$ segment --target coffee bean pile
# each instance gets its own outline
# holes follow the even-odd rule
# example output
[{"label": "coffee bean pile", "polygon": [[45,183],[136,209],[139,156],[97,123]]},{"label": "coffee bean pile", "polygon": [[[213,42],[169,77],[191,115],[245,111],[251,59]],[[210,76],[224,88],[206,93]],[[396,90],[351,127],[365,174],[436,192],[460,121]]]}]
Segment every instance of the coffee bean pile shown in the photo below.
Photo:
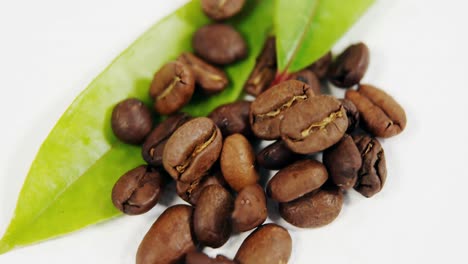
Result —
[{"label": "coffee bean pile", "polygon": [[[142,145],[142,156],[147,163],[128,172],[117,181],[112,192],[112,200],[115,206],[125,214],[136,215],[145,213],[156,205],[166,185],[171,181],[175,182],[177,194],[190,205],[171,206],[157,219],[144,238],[137,252],[136,264],[202,263],[215,264],[288,263],[292,249],[292,240],[287,230],[276,224],[263,224],[267,218],[267,198],[277,202],[280,216],[294,226],[305,228],[321,227],[330,223],[339,215],[343,205],[343,193],[353,188],[367,198],[381,191],[387,176],[384,150],[376,137],[387,138],[399,134],[406,126],[405,111],[390,95],[371,85],[360,84],[369,64],[369,49],[362,43],[352,45],[334,59],[330,52],[302,71],[290,75],[277,77],[277,70],[274,37],[268,39],[245,86],[245,91],[256,98],[251,102],[243,100],[219,106],[207,117],[194,117],[178,111],[191,100],[196,89],[208,96],[224,90],[229,84],[229,79],[221,67],[241,60],[248,55],[247,45],[241,34],[230,26],[218,23],[201,27],[193,37],[194,53],[182,53],[177,60],[167,63],[156,73],[149,89],[155,112],[169,117],[153,128],[152,113],[141,101],[131,98],[117,104],[112,114],[112,128],[116,137],[125,143]],[[223,1],[207,0],[202,2],[203,11],[217,22],[233,16],[242,10],[245,1],[228,0]],[[220,255],[212,259],[199,250],[205,247],[219,248],[224,245],[233,233],[254,230],[242,244],[233,260]],[[347,89],[345,98],[339,99],[322,93],[321,86],[328,81],[336,86]],[[278,171],[263,187],[259,167]],[[256,148],[261,140],[276,140],[272,144],[256,153]],[[313,154],[323,153],[323,163],[315,160]]]}]

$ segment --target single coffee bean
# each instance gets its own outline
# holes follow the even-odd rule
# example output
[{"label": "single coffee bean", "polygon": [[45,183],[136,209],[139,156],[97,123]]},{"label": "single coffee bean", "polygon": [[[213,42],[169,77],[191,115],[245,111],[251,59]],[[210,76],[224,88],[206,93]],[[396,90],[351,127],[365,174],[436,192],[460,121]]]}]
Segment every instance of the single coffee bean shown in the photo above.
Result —
[{"label": "single coffee bean", "polygon": [[353,137],[362,158],[362,166],[358,173],[358,179],[354,188],[365,197],[371,197],[377,193],[380,192],[384,185],[387,177],[386,163],[384,151],[379,141],[376,139],[366,135],[357,135]]},{"label": "single coffee bean", "polygon": [[200,85],[204,92],[208,94],[218,93],[225,89],[229,83],[229,81],[226,75],[222,70],[215,67],[205,62],[193,54],[188,52],[186,52],[179,56],[178,60],[184,63],[190,67],[194,74],[195,78],[195,82]]},{"label": "single coffee bean", "polygon": [[278,170],[283,168],[295,161],[299,160],[302,156],[291,151],[282,140],[279,140],[266,147],[257,154],[256,158],[258,165],[266,169],[271,170]]},{"label": "single coffee bean", "polygon": [[348,133],[352,132],[358,127],[359,123],[360,116],[359,112],[357,108],[352,101],[351,101],[347,99],[340,99],[341,102],[346,112],[346,113],[348,120],[348,126],[347,131]]},{"label": "single coffee bean", "polygon": [[247,45],[241,34],[238,32],[231,26],[223,24],[212,24],[201,27],[194,35],[192,43],[195,51],[201,58],[213,64],[222,65],[230,64],[246,57],[247,55]]},{"label": "single coffee bean", "polygon": [[211,119],[204,117],[200,117],[191,120],[179,127],[169,139],[164,147],[163,158],[163,162],[164,168],[175,180],[187,183],[191,183],[202,177],[208,171],[218,158],[222,148],[223,140],[221,133]]},{"label": "single coffee bean", "polygon": [[341,211],[343,203],[343,194],[339,189],[336,188],[332,189],[321,189],[306,195],[296,200],[286,203],[279,203],[279,210],[281,217],[291,224],[298,227],[305,228],[312,228],[324,226],[335,220]]},{"label": "single coffee bean", "polygon": [[217,255],[215,259],[211,258],[207,255],[201,252],[198,252],[194,251],[187,254],[185,260],[185,264],[236,264],[234,261],[222,255]]},{"label": "single coffee bean", "polygon": [[323,164],[314,160],[307,159],[298,161],[281,170],[276,174],[273,177],[269,182],[267,186],[267,192],[271,198],[279,202],[288,202],[296,199],[321,187],[325,183],[328,178],[327,170]]},{"label": "single coffee bean", "polygon": [[240,247],[234,259],[240,264],[281,264],[288,263],[292,249],[292,241],[291,237],[286,229],[276,224],[267,224],[260,227],[249,235],[244,241]]},{"label": "single coffee bean", "polygon": [[363,43],[359,43],[350,46],[341,54],[338,57],[332,64],[328,73],[330,82],[332,82],[335,86],[343,88],[348,88],[359,83],[363,77],[367,70],[369,62],[369,50],[367,46]]},{"label": "single coffee bean", "polygon": [[134,99],[127,99],[117,104],[113,110],[111,120],[111,126],[114,133],[117,138],[122,141],[129,144],[141,144],[152,128],[152,122],[151,111],[140,100]]},{"label": "single coffee bean", "polygon": [[361,168],[362,162],[361,155],[352,137],[346,134],[345,134],[343,138],[336,144],[324,151],[323,156],[323,161],[328,171],[331,180],[342,190],[347,190],[355,186],[359,169]]},{"label": "single coffee bean", "polygon": [[247,101],[236,101],[236,102],[225,104],[218,107],[211,112],[208,117],[211,118],[221,131],[223,136],[226,137],[236,133],[239,133],[243,135],[248,138],[252,137],[252,132],[250,127],[249,118],[249,114],[251,102]]},{"label": "single coffee bean", "polygon": [[268,215],[267,213],[267,209],[265,193],[260,185],[254,184],[246,187],[241,190],[238,194],[235,200],[234,206],[234,210],[232,214],[232,225],[234,230],[238,232],[244,232],[252,229],[257,227],[263,223],[266,219]]},{"label": "single coffee bean", "polygon": [[190,115],[183,113],[179,113],[171,116],[167,119],[161,123],[149,134],[142,147],[142,156],[145,161],[150,165],[157,167],[162,166],[162,161],[163,151],[166,144],[169,138],[175,130],[185,123],[191,119]]},{"label": "single coffee bean", "polygon": [[201,193],[194,211],[193,220],[193,226],[196,237],[199,242],[206,246],[217,248],[225,244],[229,238],[232,230],[231,225],[230,218],[233,208],[233,199],[230,193],[224,188],[218,185],[211,185],[204,188]]},{"label": "single coffee bean", "polygon": [[210,119],[205,117],[199,117],[187,122],[176,130],[167,142],[163,152],[163,164],[166,171],[176,180],[187,183],[191,183],[202,177],[208,171],[218,158],[222,147],[222,136],[220,131]]},{"label": "single coffee bean", "polygon": [[170,62],[163,66],[155,75],[150,88],[150,96],[155,100],[154,107],[157,112],[163,115],[171,114],[176,112],[189,102],[194,92],[195,86],[195,77],[193,72],[189,66],[179,61],[173,61],[175,62]]},{"label": "single coffee bean", "polygon": [[221,170],[225,180],[234,190],[239,191],[245,187],[256,183],[259,179],[259,175],[255,167],[255,154],[252,147],[247,139],[240,134],[235,134],[225,138],[220,160]]},{"label": "single coffee bean", "polygon": [[249,94],[253,96],[257,96],[269,88],[270,85],[275,78],[277,70],[276,48],[275,43],[275,37],[269,37],[265,43],[262,51],[259,57],[257,58],[255,67],[244,87],[245,91]]},{"label": "single coffee bean", "polygon": [[340,101],[331,96],[325,95],[311,97],[305,101],[298,107],[292,108],[286,112],[281,123],[281,135],[283,140],[292,151],[302,154],[309,154],[321,151],[331,146],[339,141],[343,136],[348,126],[348,122],[345,110]]},{"label": "single coffee bean", "polygon": [[300,71],[292,75],[291,79],[300,81],[309,85],[312,89],[312,90],[316,96],[317,95],[321,94],[321,85],[318,78],[317,77],[313,72],[307,69]]},{"label": "single coffee bean", "polygon": [[357,91],[349,90],[346,93],[346,98],[354,103],[359,111],[361,116],[361,120],[365,129],[375,136],[379,137],[388,138],[396,135],[400,133],[405,129],[407,120],[405,112],[398,102],[385,92],[371,85],[361,85]]},{"label": "single coffee bean", "polygon": [[253,131],[256,136],[262,139],[271,140],[276,139],[280,137],[280,122],[284,119],[284,115],[297,104],[315,96],[310,86],[302,82],[295,80],[290,80],[281,83],[271,88],[264,92],[253,101],[250,108],[250,123]]},{"label": "single coffee bean", "polygon": [[328,52],[307,68],[308,69],[315,73],[317,77],[321,80],[325,78],[327,74],[330,65],[331,65],[333,59],[332,56],[332,52]]},{"label": "single coffee bean", "polygon": [[170,264],[183,262],[186,254],[196,250],[196,248],[191,230],[192,207],[185,205],[175,205],[165,210],[154,223],[139,246],[136,258],[136,264]]},{"label": "single coffee bean", "polygon": [[164,185],[164,175],[159,171],[153,168],[145,166],[140,166],[127,172],[117,181],[112,190],[112,201],[115,207],[124,213],[130,215],[136,215],[145,213],[154,207],[158,201]]},{"label": "single coffee bean", "polygon": [[204,188],[210,185],[219,185],[224,187],[228,186],[224,179],[220,171],[216,171],[209,174],[199,179],[192,183],[186,183],[178,181],[176,185],[176,190],[178,195],[184,200],[192,205],[196,205],[198,200],[201,193]]},{"label": "single coffee bean", "polygon": [[245,0],[202,0],[201,3],[203,12],[209,17],[215,20],[224,20],[232,17],[239,13],[242,9],[245,4]]}]

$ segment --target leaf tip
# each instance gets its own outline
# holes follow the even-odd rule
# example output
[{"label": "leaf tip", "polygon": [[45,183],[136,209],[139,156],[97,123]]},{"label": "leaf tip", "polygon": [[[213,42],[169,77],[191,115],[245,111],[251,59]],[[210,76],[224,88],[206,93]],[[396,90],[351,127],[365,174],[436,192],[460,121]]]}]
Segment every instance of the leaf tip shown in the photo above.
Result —
[{"label": "leaf tip", "polygon": [[0,255],[1,255],[9,251],[14,248],[13,247],[9,242],[4,239],[0,240]]}]

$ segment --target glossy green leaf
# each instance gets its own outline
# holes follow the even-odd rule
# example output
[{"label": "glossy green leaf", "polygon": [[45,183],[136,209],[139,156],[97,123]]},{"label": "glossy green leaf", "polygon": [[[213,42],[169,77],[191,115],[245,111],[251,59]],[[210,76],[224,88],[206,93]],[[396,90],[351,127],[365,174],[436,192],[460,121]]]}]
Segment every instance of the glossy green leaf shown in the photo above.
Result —
[{"label": "glossy green leaf", "polygon": [[278,67],[280,72],[286,71],[293,72],[303,69],[315,61],[329,51],[333,45],[363,14],[367,9],[376,0],[293,0],[275,0],[274,23],[277,45],[277,49]]},{"label": "glossy green leaf", "polygon": [[[122,144],[113,136],[110,126],[110,117],[113,106],[119,101],[129,97],[137,97],[149,103],[148,90],[153,74],[165,63],[176,58],[180,53],[191,49],[191,37],[195,30],[209,21],[202,12],[198,1],[192,1],[151,28],[125,51],[100,75],[91,84],[73,103],[61,118],[41,147],[27,177],[20,194],[14,216],[0,244],[0,254],[8,251],[17,246],[25,245],[67,233],[121,214],[113,207],[110,197],[112,186],[121,174],[142,163],[139,148]],[[194,115],[205,115],[218,105],[237,99],[241,94],[243,85],[255,63],[255,59],[272,27],[271,17],[273,5],[273,0],[256,1],[250,0],[244,14],[231,23],[241,31],[248,43],[250,51],[247,59],[226,69],[232,84],[222,93],[207,99],[197,98],[194,103],[184,109]]]}]

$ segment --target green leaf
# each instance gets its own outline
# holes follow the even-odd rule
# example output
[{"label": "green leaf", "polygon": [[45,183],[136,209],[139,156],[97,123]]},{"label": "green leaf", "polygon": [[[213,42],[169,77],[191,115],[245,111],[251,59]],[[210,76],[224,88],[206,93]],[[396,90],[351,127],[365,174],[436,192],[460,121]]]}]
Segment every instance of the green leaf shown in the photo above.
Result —
[{"label": "green leaf", "polygon": [[308,66],[318,59],[331,49],[334,44],[359,18],[375,0],[352,0],[348,1],[338,0],[276,0],[275,4],[274,25],[276,37],[278,65],[279,72],[285,71],[292,72],[300,70]]},{"label": "green leaf", "polygon": [[[104,72],[99,75],[65,112],[41,147],[27,177],[20,194],[14,216],[0,244],[0,254],[8,251],[15,247],[29,244],[74,231],[121,214],[113,207],[110,197],[111,189],[120,175],[142,163],[139,147],[122,144],[114,136],[110,127],[110,117],[113,106],[118,102],[129,97],[137,97],[149,103],[148,89],[154,73],[165,63],[176,58],[180,53],[191,49],[191,38],[196,29],[210,21],[202,13],[199,1],[192,1],[151,28],[118,57]],[[196,115],[205,115],[218,105],[237,99],[241,94],[243,85],[254,65],[263,44],[272,27],[271,21],[266,17],[271,17],[273,4],[273,0],[255,1],[251,0],[243,15],[231,23],[246,37],[250,51],[247,59],[226,69],[232,83],[225,92],[205,100],[198,100],[184,109],[190,113]]]}]

